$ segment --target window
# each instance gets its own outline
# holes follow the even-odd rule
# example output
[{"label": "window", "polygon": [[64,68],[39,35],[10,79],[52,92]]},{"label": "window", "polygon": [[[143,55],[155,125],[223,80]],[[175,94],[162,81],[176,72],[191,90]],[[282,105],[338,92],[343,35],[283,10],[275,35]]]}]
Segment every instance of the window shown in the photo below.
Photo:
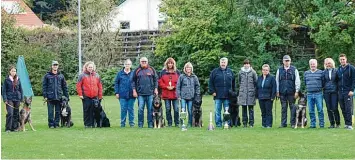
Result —
[{"label": "window", "polygon": [[24,14],[26,13],[24,8],[17,2],[9,1],[2,1],[1,7],[9,14]]},{"label": "window", "polygon": [[124,21],[122,22],[120,22],[120,29],[130,29],[130,22]]},{"label": "window", "polygon": [[158,29],[161,29],[162,27],[165,23],[165,21],[163,20],[159,20],[158,23]]}]

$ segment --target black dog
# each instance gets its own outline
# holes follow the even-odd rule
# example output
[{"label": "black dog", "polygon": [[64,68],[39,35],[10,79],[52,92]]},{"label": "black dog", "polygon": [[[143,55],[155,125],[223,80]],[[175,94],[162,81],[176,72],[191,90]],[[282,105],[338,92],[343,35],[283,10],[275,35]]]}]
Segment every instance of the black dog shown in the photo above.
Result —
[{"label": "black dog", "polygon": [[307,125],[306,109],[307,105],[307,99],[303,93],[299,92],[299,97],[298,104],[295,104],[296,110],[296,121],[295,125],[296,124],[294,128],[296,129],[298,127],[305,128],[303,127]]},{"label": "black dog", "polygon": [[231,127],[236,126],[234,127],[241,126],[239,114],[238,96],[237,92],[234,92],[230,90],[228,94],[229,94],[229,107],[228,111],[231,115]]},{"label": "black dog", "polygon": [[153,107],[153,122],[154,128],[160,128],[165,126],[165,121],[163,117],[163,111],[161,99],[159,95],[154,95],[154,98],[152,103]]},{"label": "black dog", "polygon": [[101,105],[101,103],[99,99],[93,99],[94,107],[94,123],[97,125],[95,126],[100,128],[103,127],[110,127],[110,122],[108,118]]},{"label": "black dog", "polygon": [[61,127],[65,127],[64,126],[68,127],[68,128],[73,126],[74,124],[71,119],[71,107],[69,105],[67,97],[63,96],[62,98],[61,105],[61,115],[60,113],[61,121]]},{"label": "black dog", "polygon": [[198,95],[196,96],[195,97],[193,101],[193,107],[192,112],[193,116],[192,121],[192,125],[195,127],[200,127],[200,129],[203,125],[202,120],[202,106],[201,108],[202,102],[202,96]]}]

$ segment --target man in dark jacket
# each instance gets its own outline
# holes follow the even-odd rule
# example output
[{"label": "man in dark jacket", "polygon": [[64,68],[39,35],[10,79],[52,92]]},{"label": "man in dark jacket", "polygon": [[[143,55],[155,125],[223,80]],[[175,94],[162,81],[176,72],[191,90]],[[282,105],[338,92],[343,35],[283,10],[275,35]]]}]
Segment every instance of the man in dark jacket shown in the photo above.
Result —
[{"label": "man in dark jacket", "polygon": [[215,119],[216,127],[222,127],[221,113],[222,105],[223,103],[224,111],[228,111],[229,105],[228,93],[230,89],[231,90],[235,91],[235,77],[232,71],[232,70],[227,67],[228,63],[228,59],[226,58],[221,58],[220,61],[220,67],[216,68],[211,72],[209,82],[209,90],[210,94],[212,94],[215,101]]},{"label": "man in dark jacket", "polygon": [[[42,86],[42,90],[43,96],[46,102],[47,102],[48,112],[48,124],[49,128],[54,128],[59,127],[60,117],[60,112],[61,108],[60,104],[62,96],[69,98],[67,85],[64,76],[58,71],[59,63],[56,61],[52,61],[52,64],[51,71],[47,72],[43,79]],[[53,116],[53,113],[55,109],[55,116]]]},{"label": "man in dark jacket", "polygon": [[342,111],[345,123],[345,129],[353,130],[352,123],[352,118],[353,102],[353,98],[355,86],[355,69],[352,65],[347,63],[347,59],[345,54],[340,54],[339,59],[339,60],[341,64],[338,69],[337,74],[339,81],[338,80],[339,101],[340,107]]},{"label": "man in dark jacket", "polygon": [[281,112],[282,117],[281,118],[281,123],[280,128],[288,127],[287,126],[287,110],[288,106],[289,106],[291,114],[290,119],[291,127],[294,127],[295,123],[296,112],[296,108],[294,106],[295,100],[298,96],[298,93],[300,89],[301,84],[298,70],[293,66],[291,64],[291,59],[289,55],[285,55],[283,58],[283,66],[278,69],[276,73],[276,93],[278,97],[280,97],[282,109]]},{"label": "man in dark jacket", "polygon": [[153,112],[152,104],[153,98],[153,94],[158,94],[158,77],[156,72],[155,69],[148,65],[148,60],[146,57],[142,57],[141,59],[140,57],[140,66],[136,69],[134,71],[131,86],[132,84],[133,91],[133,95],[134,97],[138,97],[138,127],[142,129],[144,122],[144,107],[146,103],[147,105],[147,116],[148,126],[149,128],[153,128],[152,112]]}]

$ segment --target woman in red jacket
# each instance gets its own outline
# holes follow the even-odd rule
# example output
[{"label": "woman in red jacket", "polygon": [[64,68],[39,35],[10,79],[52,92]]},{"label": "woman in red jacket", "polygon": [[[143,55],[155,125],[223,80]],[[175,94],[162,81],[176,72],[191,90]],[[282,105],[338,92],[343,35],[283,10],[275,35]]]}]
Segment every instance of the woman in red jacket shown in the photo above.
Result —
[{"label": "woman in red jacket", "polygon": [[171,105],[174,109],[174,122],[176,127],[180,126],[179,125],[179,111],[178,102],[176,94],[176,85],[180,74],[178,70],[176,68],[176,63],[174,59],[173,58],[169,58],[165,61],[163,70],[161,72],[160,77],[158,82],[159,86],[162,91],[162,100],[163,98],[165,102],[166,112],[166,118],[168,122],[168,126],[171,127],[172,125]]},{"label": "woman in red jacket", "polygon": [[83,103],[83,108],[84,122],[85,128],[93,128],[94,126],[94,114],[93,116],[94,108],[94,101],[100,100],[101,102],[102,96],[102,85],[100,77],[95,71],[96,69],[95,65],[93,62],[89,61],[84,64],[83,69],[83,73],[80,74],[78,81],[76,85],[77,92],[79,96]]}]

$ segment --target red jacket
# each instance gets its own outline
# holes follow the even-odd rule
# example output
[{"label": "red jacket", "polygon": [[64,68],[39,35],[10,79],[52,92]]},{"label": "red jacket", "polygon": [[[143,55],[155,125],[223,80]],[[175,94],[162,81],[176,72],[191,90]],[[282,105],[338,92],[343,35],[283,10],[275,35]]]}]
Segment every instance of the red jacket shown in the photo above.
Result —
[{"label": "red jacket", "polygon": [[94,72],[90,74],[89,72],[83,72],[79,77],[78,81],[76,85],[77,92],[79,96],[82,96],[92,98],[99,97],[97,98],[102,99],[102,85],[101,80],[98,74]]},{"label": "red jacket", "polygon": [[[178,71],[176,72],[167,72],[167,70],[163,70],[160,75],[161,75],[158,82],[160,87],[162,91],[162,99],[177,99],[176,92],[176,87],[177,83],[179,76],[180,75]],[[171,86],[174,86],[175,88],[172,90],[168,90],[167,87],[167,85],[168,87],[171,80]]]}]

